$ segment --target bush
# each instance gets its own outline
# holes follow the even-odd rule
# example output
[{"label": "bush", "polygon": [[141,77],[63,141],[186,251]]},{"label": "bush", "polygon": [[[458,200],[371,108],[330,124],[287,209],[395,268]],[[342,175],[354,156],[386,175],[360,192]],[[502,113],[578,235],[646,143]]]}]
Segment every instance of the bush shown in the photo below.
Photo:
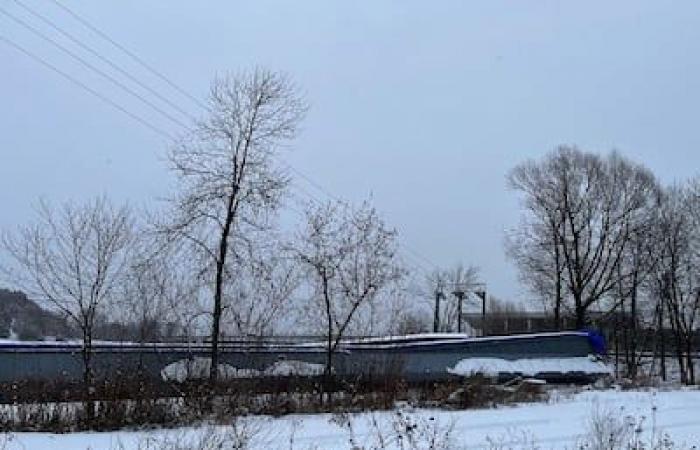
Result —
[{"label": "bush", "polygon": [[543,385],[536,380],[516,378],[503,385],[495,384],[488,378],[478,374],[465,379],[462,385],[447,396],[445,403],[449,406],[465,409],[491,407],[507,404],[540,401],[546,399]]},{"label": "bush", "polygon": [[[579,450],[665,450],[680,449],[684,447],[674,443],[668,434],[660,432],[656,427],[656,406],[652,407],[652,429],[646,430],[646,416],[638,417],[624,413],[624,409],[616,410],[604,409],[595,404],[589,421],[586,434],[577,445]],[[647,431],[651,432],[647,438],[643,437]]]},{"label": "bush", "polygon": [[383,450],[387,449],[410,450],[450,450],[455,448],[455,443],[453,438],[454,422],[446,425],[441,424],[433,417],[425,417],[418,415],[413,415],[403,410],[397,410],[393,414],[389,423],[383,423],[373,414],[368,420],[367,427],[370,431],[370,435],[363,440],[358,436],[350,416],[346,414],[337,414],[330,420],[346,432],[348,441],[352,450]]}]

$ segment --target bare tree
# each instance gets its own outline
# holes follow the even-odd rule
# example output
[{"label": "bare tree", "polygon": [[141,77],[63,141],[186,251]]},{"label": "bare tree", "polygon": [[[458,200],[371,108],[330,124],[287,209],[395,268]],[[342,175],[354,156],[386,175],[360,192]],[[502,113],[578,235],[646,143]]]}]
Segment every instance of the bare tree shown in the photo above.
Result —
[{"label": "bare tree", "polygon": [[547,178],[552,171],[551,162],[543,163],[528,161],[514,168],[508,176],[509,187],[524,194],[523,205],[526,212],[518,229],[512,231],[506,240],[506,253],[515,263],[519,271],[520,279],[537,298],[542,301],[546,309],[552,308],[554,321],[554,328],[559,330],[562,324],[561,319],[564,289],[564,261],[561,242],[563,231],[564,217],[561,213],[563,203],[556,184],[549,182]]},{"label": "bare tree", "polygon": [[284,313],[290,311],[291,298],[300,283],[299,270],[292,258],[278,245],[264,245],[251,242],[240,256],[236,271],[239,275],[238,282],[227,286],[225,293],[227,304],[224,313],[225,320],[235,335],[261,337],[273,335],[279,332]]},{"label": "bare tree", "polygon": [[31,298],[38,299],[64,314],[81,331],[82,343],[83,380],[86,393],[87,419],[91,420],[94,416],[94,404],[91,400],[94,374],[92,365],[94,329],[96,318],[113,298],[123,278],[129,259],[129,251],[134,235],[134,224],[128,207],[116,207],[103,196],[82,205],[67,203],[56,209],[43,202],[39,205],[37,221],[33,224],[22,227],[14,234],[4,234],[2,244],[16,264],[6,272]]},{"label": "bare tree", "polygon": [[129,265],[125,275],[125,281],[121,286],[119,305],[120,314],[119,321],[135,332],[131,335],[123,337],[126,339],[133,340],[143,343],[160,339],[160,326],[166,312],[164,307],[165,291],[169,288],[166,271],[162,264],[162,260],[151,259],[138,255]]},{"label": "bare tree", "polygon": [[[522,273],[532,273],[537,283],[544,286],[553,286],[556,305],[566,300],[576,319],[577,328],[587,324],[589,308],[611,293],[620,277],[630,277],[629,273],[621,273],[619,269],[626,249],[630,244],[637,218],[647,209],[657,187],[654,177],[647,169],[625,159],[613,152],[605,158],[570,147],[561,147],[538,163],[530,162],[516,168],[511,177],[512,186],[523,193],[526,207],[525,220],[530,230],[518,235],[522,242],[520,249],[514,252]],[[559,297],[560,289],[565,286],[566,296]]]},{"label": "bare tree", "polygon": [[407,285],[408,271],[403,262],[397,258],[395,262],[395,269],[400,275],[383,289],[372,302],[368,302],[359,308],[345,334],[354,334],[364,336],[379,336],[412,334],[430,330],[430,317],[425,314],[427,311],[421,303],[415,301],[415,293]]},{"label": "bare tree", "polygon": [[357,209],[338,203],[309,207],[306,214],[306,222],[298,234],[294,249],[297,257],[308,275],[312,300],[322,313],[327,347],[325,375],[327,381],[331,376],[333,357],[345,333],[360,308],[372,303],[402,275],[396,256],[397,248],[396,231],[388,228],[375,210],[367,202]]},{"label": "bare tree", "polygon": [[661,194],[657,192],[655,201],[650,201],[649,207],[644,209],[630,224],[629,244],[625,248],[617,269],[616,284],[613,295],[617,317],[621,318],[620,328],[625,360],[626,375],[633,379],[637,377],[637,373],[643,357],[641,350],[647,342],[641,342],[640,327],[645,323],[645,319],[653,319],[654,275],[659,260],[657,256],[658,236],[655,231],[659,222],[658,209]]},{"label": "bare tree", "polygon": [[660,253],[656,255],[659,259],[657,275],[660,281],[662,301],[667,312],[668,322],[673,333],[680,372],[682,382],[693,384],[695,380],[693,356],[694,352],[694,340],[700,321],[700,271],[698,267],[700,260],[698,250],[700,243],[700,214],[700,198],[694,184],[669,188],[663,198],[660,219]]},{"label": "bare tree", "polygon": [[180,254],[173,249],[164,248],[150,233],[144,233],[136,240],[124,281],[120,287],[118,300],[119,320],[130,332],[125,338],[142,343],[155,342],[164,338],[190,336],[190,321],[202,312],[196,301],[199,289],[198,281],[190,272],[191,266],[182,260],[187,254]]},{"label": "bare tree", "polygon": [[225,284],[236,282],[237,276],[229,263],[238,246],[245,242],[247,228],[258,230],[266,225],[270,212],[277,209],[288,181],[286,174],[276,166],[273,160],[279,151],[281,145],[294,137],[307,108],[294,86],[285,75],[261,69],[215,79],[210,92],[208,116],[194,127],[170,152],[170,162],[179,182],[179,195],[172,200],[172,216],[159,227],[176,241],[188,243],[193,251],[192,259],[198,266],[198,274],[207,280],[212,292],[211,323],[211,361],[210,382],[217,381],[221,322],[224,306]]}]

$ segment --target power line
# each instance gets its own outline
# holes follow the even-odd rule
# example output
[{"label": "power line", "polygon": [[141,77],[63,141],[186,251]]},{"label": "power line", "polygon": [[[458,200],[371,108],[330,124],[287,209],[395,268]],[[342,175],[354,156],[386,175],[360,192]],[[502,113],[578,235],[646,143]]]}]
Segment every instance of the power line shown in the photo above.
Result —
[{"label": "power line", "polygon": [[[414,267],[419,269],[431,278],[432,275],[430,270],[438,267],[428,259],[404,243],[402,246],[406,256],[413,258]],[[347,202],[331,193],[302,172],[292,166],[280,158],[278,160],[287,167],[306,181],[313,187],[320,191],[330,198],[342,204],[347,204]],[[298,190],[313,200],[318,203],[324,203],[320,199],[298,185],[292,185]],[[425,268],[424,263],[427,263],[430,268]]]},{"label": "power line", "polygon": [[98,51],[82,42],[77,38],[63,29],[54,22],[34,9],[25,4],[19,0],[14,0],[18,5],[33,16],[37,18],[65,37],[109,66],[156,97],[160,100],[190,119],[194,120],[195,117],[167,98],[154,89],[142,82],[137,78],[125,70],[108,58],[101,55]]},{"label": "power line", "polygon": [[22,26],[29,30],[34,34],[58,48],[85,66],[113,83],[126,92],[140,100],[153,109],[183,128],[187,128],[186,124],[165,111],[124,84],[110,75],[106,73],[81,57],[46,35],[21,19],[8,12],[0,7],[0,12]]},{"label": "power line", "polygon": [[[86,85],[50,63],[6,38],[1,39],[16,49],[21,52],[66,78],[75,84],[146,126],[150,129],[172,140],[172,138],[168,133],[154,126],[139,116],[129,111],[112,100]],[[336,196],[299,170],[279,158],[282,163],[312,186],[330,198],[344,204],[348,204]],[[50,41],[81,61],[85,65],[95,70],[93,66],[64,48],[39,32],[24,22],[8,13],[0,8],[0,11],[16,21],[22,25],[27,27],[43,38]],[[294,185],[296,189],[317,203],[324,203],[318,198],[298,185]],[[429,270],[424,267],[418,260],[413,262],[414,267],[429,275]],[[413,256],[415,259],[416,252],[404,245],[398,245],[411,253],[404,254],[407,256]],[[304,216],[298,209],[290,208],[300,216]],[[80,42],[81,47],[90,48]],[[51,25],[55,28],[60,31],[55,25]]]},{"label": "power line", "polygon": [[305,174],[285,161],[281,157],[277,157],[278,161],[279,161],[283,164],[290,170],[296,174],[314,188],[328,197],[340,203],[348,203],[326,189],[321,185]]},{"label": "power line", "polygon": [[[297,183],[292,183],[291,186],[299,192],[307,197],[313,202],[319,204],[321,204],[326,203],[325,202],[312,193],[305,189],[301,184]],[[300,198],[299,197],[299,201],[302,202],[305,200]]]},{"label": "power line", "polygon": [[131,112],[111,99],[105,96],[47,61],[39,56],[22,47],[4,36],[0,35],[0,41],[1,41],[65,78],[121,112],[160,135],[172,141],[172,136],[168,133],[157,127],[141,117]]},{"label": "power line", "polygon": [[[202,102],[172,81],[167,77],[147,63],[141,58],[129,50],[85,19],[63,4],[58,0],[53,0],[55,4],[86,27],[98,35],[129,56],[143,67],[164,81],[170,86],[191,100],[204,109],[208,110],[207,106]],[[333,194],[310,177],[305,174],[288,163],[281,161],[291,170],[320,192],[332,199],[342,203],[347,203]],[[405,244],[403,246],[413,255],[417,258],[427,263],[434,268],[439,267],[425,256]]]},{"label": "power line", "polygon": [[[203,109],[208,110],[206,105],[151,66],[142,59],[72,10],[57,0],[53,0],[56,5],[93,32],[109,42],[114,46],[183,95],[187,97]],[[108,64],[158,97],[162,99],[160,94],[138,81],[134,77],[111,61],[103,57],[97,52],[62,30],[52,22],[24,5],[18,0],[16,2],[77,44]],[[35,30],[31,26],[23,24],[42,37],[65,51],[85,65],[106,76],[121,87],[142,100],[155,109],[173,120],[174,118],[147,100],[125,87],[120,83],[58,44],[54,41]],[[335,195],[304,173],[282,159],[277,157],[287,167],[314,188],[328,197],[343,204],[348,203]],[[431,260],[404,243],[399,245],[405,250],[405,255],[414,258],[414,266],[429,275],[431,271],[422,264],[426,263],[433,268],[438,268]],[[305,190],[302,192],[318,203],[323,202]],[[167,104],[181,112],[183,111],[167,99]],[[131,116],[136,116],[127,111],[122,106],[117,107]],[[183,123],[176,119],[176,123],[186,128]],[[149,124],[149,128],[155,129]],[[18,18],[14,20],[21,22]],[[88,90],[94,93],[93,89]],[[1,11],[8,15],[6,11]],[[114,102],[109,102],[115,106]]]},{"label": "power line", "polygon": [[[419,260],[418,262],[415,258],[411,261],[404,260],[405,263],[412,265],[415,270],[423,272],[429,279],[433,276],[432,275],[430,270],[425,268]],[[297,185],[291,185],[300,193],[308,197],[314,202],[318,204],[324,203],[322,201],[304,189]],[[287,208],[296,213],[299,218],[304,219],[306,214],[296,208],[286,204],[286,208]],[[404,250],[404,257],[411,257],[411,254],[405,252],[407,246],[397,243],[399,250]],[[298,195],[292,197],[301,202],[305,200]],[[417,282],[415,276],[411,276],[411,281]],[[415,293],[408,289],[402,289],[407,292]]]},{"label": "power line", "polygon": [[[398,243],[399,250],[403,250],[403,255],[408,258],[411,258],[411,261],[404,261],[413,266],[413,268],[424,273],[428,278],[432,278],[432,274],[430,269],[425,267],[422,262],[409,252],[407,246],[404,244]],[[311,199],[311,201],[321,205],[324,202],[298,185],[291,185],[300,193]],[[305,216],[305,214],[297,209],[287,205],[287,207],[296,213],[302,220]],[[295,195],[296,200],[303,202],[305,199]],[[341,200],[337,200],[342,203],[346,203]]]},{"label": "power line", "polygon": [[190,100],[204,109],[208,109],[207,105],[180,87],[160,72],[151,66],[138,56],[117,42],[105,33],[93,25],[85,19],[63,4],[58,0],[53,0],[56,5],[93,32],[105,40],[109,42],[114,46],[127,55],[147,70],[165,82],[171,87]]},{"label": "power line", "polygon": [[435,264],[429,259],[414,249],[408,246],[405,246],[407,251],[410,253],[416,258],[423,261],[433,268],[433,269],[437,269],[439,267]]}]

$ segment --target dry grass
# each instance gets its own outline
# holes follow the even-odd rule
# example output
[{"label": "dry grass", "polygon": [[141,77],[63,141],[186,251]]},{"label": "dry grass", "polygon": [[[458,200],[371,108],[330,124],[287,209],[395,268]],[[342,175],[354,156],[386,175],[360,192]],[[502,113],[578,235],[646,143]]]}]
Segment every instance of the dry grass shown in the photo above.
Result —
[{"label": "dry grass", "polygon": [[[111,389],[104,385],[96,396],[96,416],[88,422],[82,391],[41,394],[40,398],[66,397],[75,399],[71,401],[29,401],[0,405],[0,428],[4,431],[38,431],[65,432],[85,430],[113,430],[138,427],[174,427],[206,423],[225,424],[237,417],[256,415],[280,416],[297,413],[340,413],[391,410],[398,404],[408,404],[416,407],[469,408],[480,408],[512,403],[543,400],[544,394],[540,386],[519,382],[506,385],[497,385],[482,377],[473,377],[468,379],[436,384],[409,385],[398,379],[370,384],[337,384],[333,392],[321,403],[317,389],[305,379],[296,385],[292,380],[285,380],[285,384],[255,389],[249,383],[221,385],[214,392],[203,384],[189,384],[177,386],[173,391],[178,395],[162,396],[161,392],[145,389],[146,384],[137,385],[131,393],[121,385]],[[18,397],[26,400],[33,393],[20,390]]]}]

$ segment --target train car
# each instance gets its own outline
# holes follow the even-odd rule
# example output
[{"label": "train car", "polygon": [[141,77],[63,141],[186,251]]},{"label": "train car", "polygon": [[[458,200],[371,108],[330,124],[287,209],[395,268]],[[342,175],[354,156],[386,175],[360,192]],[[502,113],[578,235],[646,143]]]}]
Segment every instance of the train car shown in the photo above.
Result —
[{"label": "train car", "polygon": [[[478,337],[456,334],[430,334],[349,340],[343,341],[333,356],[332,370],[336,377],[349,380],[373,380],[389,377],[401,378],[411,382],[439,381],[481,373],[499,377],[516,376],[532,376],[552,381],[578,379],[585,381],[610,374],[609,368],[603,361],[605,349],[603,340],[593,332],[581,331]],[[209,345],[205,343],[128,343],[99,341],[94,343],[91,358],[94,375],[97,380],[136,374],[147,378],[181,382],[190,379],[205,378],[209,371]],[[326,344],[319,342],[285,343],[265,341],[231,341],[221,344],[219,373],[222,379],[303,376],[320,376],[325,368]],[[28,380],[47,381],[80,381],[83,373],[82,345],[80,341],[56,342],[2,341],[0,345],[0,383]]]}]

